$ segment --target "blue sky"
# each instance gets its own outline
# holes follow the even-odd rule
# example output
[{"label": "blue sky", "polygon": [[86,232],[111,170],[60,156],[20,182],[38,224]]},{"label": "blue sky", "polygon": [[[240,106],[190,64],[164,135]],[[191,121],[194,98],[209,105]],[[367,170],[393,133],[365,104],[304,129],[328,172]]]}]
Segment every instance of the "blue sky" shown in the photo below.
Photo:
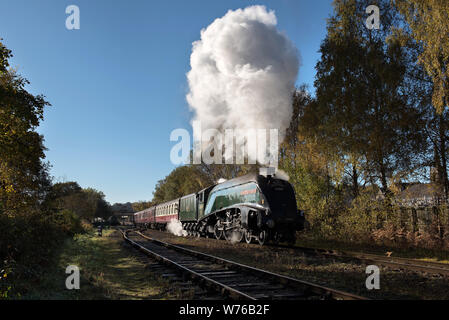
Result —
[{"label": "blue sky", "polygon": [[[10,62],[20,73],[31,81],[29,92],[44,94],[52,105],[45,113],[45,120],[38,130],[45,136],[47,160],[53,165],[51,172],[56,181],[76,181],[83,187],[92,187],[104,192],[110,203],[151,199],[155,184],[175,167],[170,161],[170,151],[175,143],[169,140],[171,130],[183,127],[191,132],[190,123],[191,116],[185,97],[187,90],[186,74],[190,69],[189,61],[192,43],[200,38],[200,31],[229,10],[259,4],[275,11],[278,21],[278,29],[284,31],[297,47],[301,56],[301,64],[297,84],[307,83],[312,89],[319,47],[326,30],[326,20],[332,12],[331,0],[220,1],[196,0],[164,1],[49,0],[3,0],[0,15],[0,35],[7,47],[13,51],[14,57]],[[80,8],[81,30],[67,30],[65,26],[66,17],[65,8],[73,3]]]}]

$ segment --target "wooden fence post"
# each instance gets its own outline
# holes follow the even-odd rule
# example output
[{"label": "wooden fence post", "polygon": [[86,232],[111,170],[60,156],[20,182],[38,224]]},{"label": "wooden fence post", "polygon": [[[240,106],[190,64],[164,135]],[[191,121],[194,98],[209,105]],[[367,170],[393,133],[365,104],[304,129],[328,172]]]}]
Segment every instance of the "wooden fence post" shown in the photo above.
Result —
[{"label": "wooden fence post", "polygon": [[416,233],[418,231],[417,220],[417,213],[416,208],[412,207],[411,210],[412,226],[413,233]]}]

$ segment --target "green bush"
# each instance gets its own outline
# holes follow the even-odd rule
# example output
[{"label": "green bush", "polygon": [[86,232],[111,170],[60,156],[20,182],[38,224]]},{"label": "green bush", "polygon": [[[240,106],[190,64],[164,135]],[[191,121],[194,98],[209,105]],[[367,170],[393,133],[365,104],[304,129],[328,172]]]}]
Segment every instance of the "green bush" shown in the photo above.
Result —
[{"label": "green bush", "polygon": [[339,226],[338,234],[341,240],[355,242],[366,242],[371,240],[372,236],[372,232],[378,228],[385,215],[385,209],[382,203],[372,200],[371,194],[363,194],[352,201],[351,205],[338,216],[338,228]]},{"label": "green bush", "polygon": [[441,250],[449,250],[449,209],[444,206],[432,208],[427,208],[430,214],[426,221],[421,218],[413,223],[412,208],[402,208],[389,202],[376,199],[370,193],[364,194],[363,193],[346,206],[338,206],[336,199],[328,199],[315,202],[306,213],[306,218],[310,225],[308,234],[317,239],[359,244],[374,245],[401,248],[421,248]]},{"label": "green bush", "polygon": [[69,210],[65,209],[57,213],[54,217],[54,221],[56,224],[61,230],[63,232],[70,236],[72,236],[78,233],[82,233],[83,232],[83,228],[81,222],[81,220],[78,215],[77,215],[73,212]]},{"label": "green bush", "polygon": [[15,283],[18,282],[24,283],[25,282],[16,280],[30,279],[30,281],[36,281],[44,276],[45,270],[51,263],[54,254],[64,239],[83,232],[83,228],[80,220],[78,216],[69,210],[64,210],[57,213],[29,212],[12,216],[0,214],[0,298],[16,297],[27,288],[16,288]]}]

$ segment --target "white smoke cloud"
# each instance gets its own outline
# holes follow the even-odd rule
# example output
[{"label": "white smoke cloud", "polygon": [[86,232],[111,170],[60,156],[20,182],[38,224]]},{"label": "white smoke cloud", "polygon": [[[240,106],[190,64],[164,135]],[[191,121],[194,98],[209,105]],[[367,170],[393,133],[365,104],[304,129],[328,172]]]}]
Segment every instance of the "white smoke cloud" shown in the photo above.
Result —
[{"label": "white smoke cloud", "polygon": [[289,124],[292,113],[291,98],[297,76],[299,65],[298,52],[287,36],[276,29],[277,21],[274,11],[267,11],[266,6],[251,6],[244,9],[230,10],[221,18],[217,19],[205,29],[201,30],[201,40],[194,42],[191,57],[191,69],[187,75],[190,92],[187,95],[187,101],[190,107],[195,113],[195,121],[200,119],[203,129],[278,129],[282,140],[285,130]]},{"label": "white smoke cloud", "polygon": [[182,224],[179,220],[175,219],[172,219],[167,225],[167,230],[171,233],[177,236],[186,236],[188,235],[187,231],[183,230],[183,228]]}]

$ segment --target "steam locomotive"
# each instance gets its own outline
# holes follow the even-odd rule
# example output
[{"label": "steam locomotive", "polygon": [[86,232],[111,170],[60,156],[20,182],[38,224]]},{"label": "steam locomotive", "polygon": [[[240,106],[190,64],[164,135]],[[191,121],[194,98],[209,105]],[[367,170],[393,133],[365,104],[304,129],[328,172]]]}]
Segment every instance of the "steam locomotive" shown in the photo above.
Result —
[{"label": "steam locomotive", "polygon": [[239,242],[245,240],[248,244],[255,240],[261,245],[269,241],[294,243],[296,230],[303,230],[305,221],[303,211],[297,209],[294,190],[291,184],[285,180],[279,179],[273,174],[250,174],[208,187],[196,193],[190,194],[174,200],[156,205],[145,210],[135,213],[134,220],[137,227],[156,229],[164,229],[171,220],[175,219],[181,222],[184,229],[188,235],[209,237],[213,236],[218,239],[225,239],[232,242]]}]

